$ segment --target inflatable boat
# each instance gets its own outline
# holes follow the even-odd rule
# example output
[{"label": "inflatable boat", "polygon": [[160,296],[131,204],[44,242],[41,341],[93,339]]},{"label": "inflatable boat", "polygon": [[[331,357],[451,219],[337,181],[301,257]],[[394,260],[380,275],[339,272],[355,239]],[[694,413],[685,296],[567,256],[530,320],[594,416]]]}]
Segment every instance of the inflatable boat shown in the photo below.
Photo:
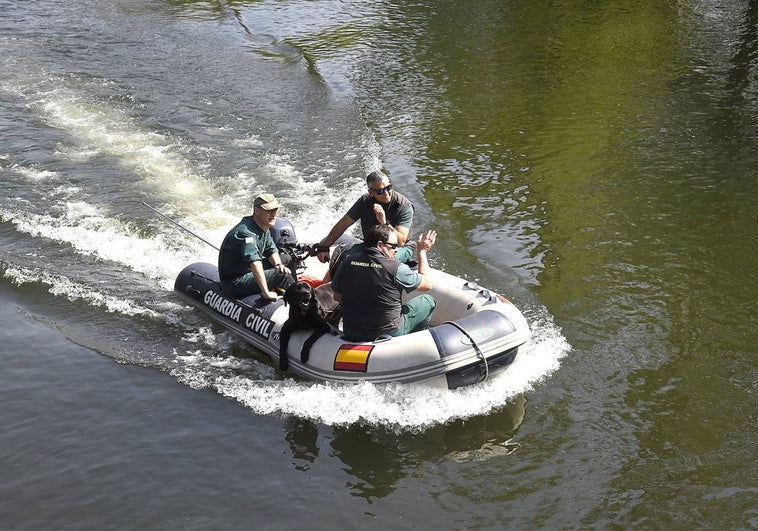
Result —
[{"label": "inflatable boat", "polygon": [[[431,273],[433,288],[428,292],[437,302],[429,329],[398,337],[382,336],[371,342],[355,342],[343,335],[338,324],[312,344],[307,362],[301,362],[301,351],[313,330],[293,331],[288,345],[289,371],[302,377],[317,381],[348,382],[366,381],[376,383],[398,382],[412,384],[418,383],[452,389],[480,382],[506,369],[526,346],[530,338],[530,327],[521,312],[505,298],[474,283],[432,268]],[[217,266],[202,262],[189,265],[177,275],[174,290],[182,299],[208,314],[212,319],[235,333],[251,345],[267,354],[278,366],[281,329],[290,314],[283,300],[268,301],[257,295],[237,299],[224,294],[220,287]],[[271,229],[281,253],[290,255],[293,272],[310,283],[318,284],[326,271],[326,265],[319,262],[311,248],[287,240],[286,235],[294,235],[294,231]],[[404,294],[404,300],[419,293]],[[330,289],[328,283],[316,289]]]}]

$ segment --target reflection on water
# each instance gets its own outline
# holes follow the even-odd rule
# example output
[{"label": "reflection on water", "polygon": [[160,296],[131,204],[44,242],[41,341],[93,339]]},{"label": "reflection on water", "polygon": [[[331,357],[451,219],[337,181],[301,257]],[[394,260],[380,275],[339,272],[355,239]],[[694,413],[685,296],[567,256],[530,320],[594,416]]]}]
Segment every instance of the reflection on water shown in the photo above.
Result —
[{"label": "reflection on water", "polygon": [[347,479],[346,486],[354,496],[364,498],[369,502],[373,499],[385,497],[395,490],[397,482],[407,474],[405,465],[409,464],[407,450],[402,449],[401,438],[385,428],[367,429],[359,425],[354,425],[344,428],[335,428],[331,445],[333,455],[339,458],[346,465],[343,469],[351,478]]},{"label": "reflection on water", "polygon": [[[360,424],[330,428],[293,416],[286,421],[286,438],[294,459],[294,469],[303,472],[310,471],[320,454],[320,441],[330,446],[332,455],[345,465],[343,470],[349,477],[346,481],[346,486],[354,496],[366,499],[370,503],[375,499],[385,497],[394,492],[399,481],[407,477],[421,475],[425,463],[436,464],[446,460],[458,463],[490,460],[509,456],[518,450],[519,444],[513,440],[524,418],[526,398],[522,395],[518,395],[497,412],[436,426],[420,433],[408,432],[397,432],[385,427],[371,427]],[[321,435],[321,430],[332,432]]]},{"label": "reflection on water", "polygon": [[319,431],[317,425],[309,420],[300,418],[296,416],[291,416],[285,422],[285,427],[286,431],[285,438],[288,443],[295,461],[295,469],[299,471],[308,471],[319,455],[319,449],[318,445]]},{"label": "reflection on water", "polygon": [[[519,447],[519,443],[512,440],[524,418],[526,398],[520,394],[496,415],[484,416],[458,423],[460,433],[453,439],[456,444],[448,444],[448,448],[453,449],[444,457],[455,462],[486,461],[495,458],[510,455],[517,451]],[[466,441],[463,433],[477,437],[466,445],[457,445]],[[510,433],[510,438],[504,438]]]}]

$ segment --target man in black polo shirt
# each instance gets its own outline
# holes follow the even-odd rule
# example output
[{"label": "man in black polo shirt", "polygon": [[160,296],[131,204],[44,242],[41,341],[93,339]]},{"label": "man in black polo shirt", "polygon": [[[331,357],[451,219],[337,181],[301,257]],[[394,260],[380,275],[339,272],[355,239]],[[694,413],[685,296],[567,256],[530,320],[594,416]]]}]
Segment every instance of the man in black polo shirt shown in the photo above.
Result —
[{"label": "man in black polo shirt", "polygon": [[[364,237],[370,228],[376,225],[388,224],[396,235],[398,245],[403,246],[407,240],[413,219],[414,211],[413,205],[405,196],[394,190],[386,174],[380,171],[375,171],[368,174],[366,178],[368,192],[360,197],[347,212],[332,228],[329,233],[318,245],[323,248],[328,248],[350,227],[359,219]],[[395,258],[406,264],[413,256],[413,249],[409,247],[401,247],[397,252]],[[329,258],[328,249],[317,253],[320,262],[327,262]],[[361,247],[355,246],[345,252],[349,254],[363,248],[361,243]]]},{"label": "man in black polo shirt", "polygon": [[394,258],[398,244],[397,233],[389,225],[377,225],[369,229],[365,236],[363,249],[344,258],[336,272],[331,285],[336,299],[342,303],[343,329],[345,336],[356,341],[372,341],[378,336],[384,334],[399,336],[427,328],[436,305],[434,300],[429,294],[422,294],[403,304],[401,297],[403,291],[410,293],[415,290],[428,291],[432,287],[427,256],[427,252],[436,241],[436,231],[430,231],[425,235],[420,235],[417,242],[418,272]]}]

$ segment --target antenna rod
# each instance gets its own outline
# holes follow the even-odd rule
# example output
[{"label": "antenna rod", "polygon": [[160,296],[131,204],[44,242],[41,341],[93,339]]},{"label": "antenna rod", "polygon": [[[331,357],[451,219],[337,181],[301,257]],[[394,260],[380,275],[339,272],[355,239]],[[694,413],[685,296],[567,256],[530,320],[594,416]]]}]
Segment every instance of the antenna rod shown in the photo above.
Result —
[{"label": "antenna rod", "polygon": [[150,209],[159,215],[172,223],[185,231],[199,239],[213,248],[219,252],[219,248],[200,236],[168,216],[164,214],[152,206],[143,201],[142,204]]}]

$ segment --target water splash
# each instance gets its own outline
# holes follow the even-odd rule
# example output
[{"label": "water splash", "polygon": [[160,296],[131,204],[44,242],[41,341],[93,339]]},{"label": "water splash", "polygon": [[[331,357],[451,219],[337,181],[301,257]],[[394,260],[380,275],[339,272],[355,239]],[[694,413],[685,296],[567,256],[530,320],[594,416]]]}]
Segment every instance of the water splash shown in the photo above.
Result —
[{"label": "water splash", "polygon": [[533,388],[536,383],[546,378],[559,367],[560,360],[571,349],[560,331],[548,317],[532,323],[533,337],[527,348],[506,371],[480,384],[454,390],[433,388],[421,385],[386,384],[378,385],[365,382],[356,384],[320,383],[301,381],[290,378],[278,379],[274,367],[248,360],[235,362],[230,373],[227,359],[220,366],[218,358],[206,358],[197,350],[182,358],[172,372],[177,378],[193,387],[214,389],[222,395],[234,399],[258,414],[293,416],[328,425],[341,426],[359,423],[389,427],[398,430],[422,430],[454,420],[486,415],[505,406],[509,400]]}]

